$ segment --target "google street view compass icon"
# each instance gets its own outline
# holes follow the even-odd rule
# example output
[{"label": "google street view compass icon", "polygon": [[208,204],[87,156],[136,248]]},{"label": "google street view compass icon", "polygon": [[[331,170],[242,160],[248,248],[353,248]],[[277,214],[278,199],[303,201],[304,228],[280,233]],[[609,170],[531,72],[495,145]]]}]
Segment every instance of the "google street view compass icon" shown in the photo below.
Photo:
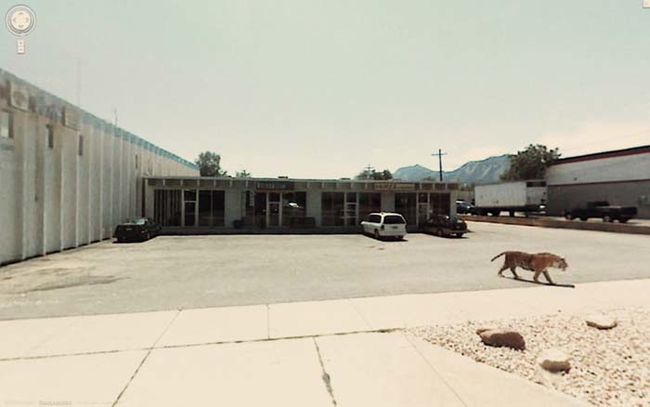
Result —
[{"label": "google street view compass icon", "polygon": [[29,6],[23,5],[15,5],[7,12],[5,21],[8,30],[15,36],[20,37],[17,42],[17,54],[25,54],[25,42],[23,38],[32,32],[36,24],[36,16],[33,10]]}]

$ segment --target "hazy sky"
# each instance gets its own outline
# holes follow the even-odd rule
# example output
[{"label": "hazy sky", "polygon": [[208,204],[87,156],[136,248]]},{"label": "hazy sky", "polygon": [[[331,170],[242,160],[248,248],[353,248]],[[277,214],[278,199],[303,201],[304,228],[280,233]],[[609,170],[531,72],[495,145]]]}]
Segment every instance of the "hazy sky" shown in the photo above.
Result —
[{"label": "hazy sky", "polygon": [[[232,173],[245,168],[255,176],[328,177],[354,176],[367,164],[391,170],[418,163],[435,169],[437,162],[430,154],[440,148],[447,152],[444,169],[452,169],[468,160],[517,150],[530,143],[542,142],[561,149],[565,156],[650,143],[650,9],[642,9],[642,0],[447,1],[425,0],[277,0],[147,1],[92,0],[20,0],[34,9],[38,19],[36,30],[26,39],[27,55],[15,55],[16,40],[4,28],[0,37],[0,66],[45,89],[76,104],[78,65],[81,72],[81,107],[111,121],[117,107],[120,126],[187,159],[194,159],[201,150],[212,150],[222,154],[224,167]],[[2,0],[2,15],[15,3]]]}]

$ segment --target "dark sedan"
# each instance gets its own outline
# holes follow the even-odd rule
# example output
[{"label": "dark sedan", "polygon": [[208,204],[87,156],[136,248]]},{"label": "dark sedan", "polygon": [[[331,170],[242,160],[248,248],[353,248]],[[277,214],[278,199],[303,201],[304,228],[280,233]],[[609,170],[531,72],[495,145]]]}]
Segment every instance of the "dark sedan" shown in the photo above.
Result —
[{"label": "dark sedan", "polygon": [[438,236],[444,237],[452,236],[461,237],[468,231],[466,222],[457,216],[441,215],[437,215],[427,221],[423,228],[426,233],[434,234]]},{"label": "dark sedan", "polygon": [[118,242],[141,241],[145,241],[160,234],[161,228],[158,224],[147,218],[138,218],[133,220],[128,221],[117,226],[114,235]]}]

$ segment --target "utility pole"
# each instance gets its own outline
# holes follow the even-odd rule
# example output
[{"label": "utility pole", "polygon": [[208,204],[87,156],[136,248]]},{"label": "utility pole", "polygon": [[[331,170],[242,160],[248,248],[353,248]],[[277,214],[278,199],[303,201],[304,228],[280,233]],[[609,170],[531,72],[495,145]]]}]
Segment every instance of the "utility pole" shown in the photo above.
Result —
[{"label": "utility pole", "polygon": [[372,172],[374,169],[369,163],[365,169],[367,179],[371,179],[372,176]]},{"label": "utility pole", "polygon": [[445,155],[447,155],[447,153],[442,153],[441,148],[440,150],[439,148],[438,153],[434,153],[430,155],[434,156],[438,156],[439,160],[439,179],[441,183],[443,180],[442,160],[442,156]]}]

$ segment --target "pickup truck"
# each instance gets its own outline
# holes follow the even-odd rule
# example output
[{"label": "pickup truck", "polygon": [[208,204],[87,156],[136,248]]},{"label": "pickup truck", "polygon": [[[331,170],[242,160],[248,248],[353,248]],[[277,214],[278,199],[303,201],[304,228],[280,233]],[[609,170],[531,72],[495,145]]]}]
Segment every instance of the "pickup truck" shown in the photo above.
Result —
[{"label": "pickup truck", "polygon": [[637,207],[632,207],[612,206],[606,201],[595,201],[593,202],[589,202],[584,206],[579,207],[564,211],[564,217],[569,220],[578,219],[586,221],[590,218],[602,218],[603,222],[612,222],[615,220],[624,223],[633,218],[637,215]]}]

